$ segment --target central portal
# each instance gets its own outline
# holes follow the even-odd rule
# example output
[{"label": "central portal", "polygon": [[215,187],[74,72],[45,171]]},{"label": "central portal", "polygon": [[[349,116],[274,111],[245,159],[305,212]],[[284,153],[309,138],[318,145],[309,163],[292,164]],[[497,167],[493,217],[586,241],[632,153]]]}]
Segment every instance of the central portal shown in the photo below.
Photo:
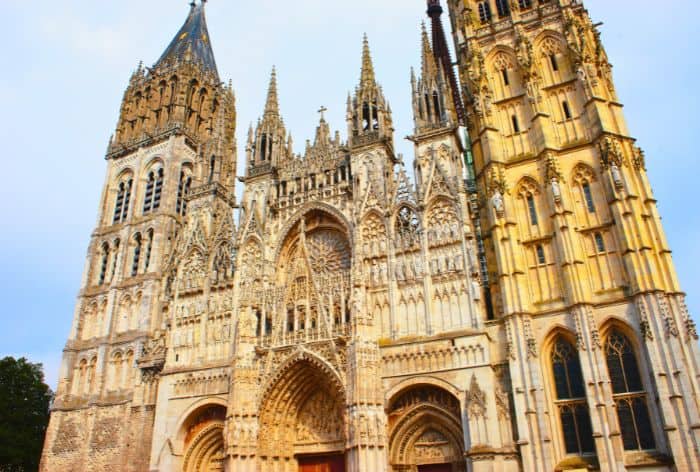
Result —
[{"label": "central portal", "polygon": [[344,456],[340,455],[334,455],[332,456],[300,457],[298,460],[299,464],[299,472],[345,472],[345,465]]},{"label": "central portal", "polygon": [[432,465],[426,465],[418,466],[418,472],[452,472],[453,468],[451,464],[436,464]]}]

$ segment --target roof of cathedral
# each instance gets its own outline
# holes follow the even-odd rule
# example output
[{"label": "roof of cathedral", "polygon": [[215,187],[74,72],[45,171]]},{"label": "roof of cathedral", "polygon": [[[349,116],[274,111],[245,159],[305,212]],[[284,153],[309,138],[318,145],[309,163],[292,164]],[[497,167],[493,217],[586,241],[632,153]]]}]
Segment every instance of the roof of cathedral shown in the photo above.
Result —
[{"label": "roof of cathedral", "polygon": [[186,21],[158,61],[155,66],[156,67],[162,64],[181,61],[193,62],[198,64],[202,67],[204,71],[211,72],[218,78],[218,72],[207,26],[205,14],[205,6],[206,0],[201,0],[198,5],[192,0],[190,11]]}]

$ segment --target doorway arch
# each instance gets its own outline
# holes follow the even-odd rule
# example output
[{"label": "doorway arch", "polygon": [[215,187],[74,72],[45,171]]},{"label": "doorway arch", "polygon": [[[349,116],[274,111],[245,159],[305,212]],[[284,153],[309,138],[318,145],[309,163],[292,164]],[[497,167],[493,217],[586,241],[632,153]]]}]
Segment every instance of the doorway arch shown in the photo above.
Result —
[{"label": "doorway arch", "polygon": [[461,408],[459,400],[452,393],[433,385],[415,385],[401,391],[390,400],[387,411],[389,422],[389,454],[390,463],[394,471],[429,472],[453,472],[465,470],[464,451],[464,436],[461,418]]},{"label": "doorway arch", "polygon": [[[346,439],[345,391],[339,376],[326,362],[309,352],[301,350],[284,363],[265,391],[260,406],[260,431],[258,439],[258,454],[261,470],[274,470],[297,471],[302,464],[310,458],[327,457],[330,462],[337,462],[344,454]],[[283,463],[282,469],[277,467]]]},{"label": "doorway arch", "polygon": [[185,451],[182,472],[223,472],[225,455],[224,442],[224,429],[226,410],[222,405],[207,405],[193,411],[183,425]]}]

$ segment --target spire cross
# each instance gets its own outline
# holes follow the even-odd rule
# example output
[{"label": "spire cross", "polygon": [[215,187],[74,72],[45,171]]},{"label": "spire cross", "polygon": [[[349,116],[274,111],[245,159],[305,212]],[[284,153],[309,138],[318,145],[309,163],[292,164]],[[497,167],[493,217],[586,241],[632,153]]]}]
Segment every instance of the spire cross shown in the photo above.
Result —
[{"label": "spire cross", "polygon": [[321,116],[321,120],[325,120],[324,113],[329,110],[324,106],[321,106],[319,110],[318,109],[318,114],[319,112]]}]

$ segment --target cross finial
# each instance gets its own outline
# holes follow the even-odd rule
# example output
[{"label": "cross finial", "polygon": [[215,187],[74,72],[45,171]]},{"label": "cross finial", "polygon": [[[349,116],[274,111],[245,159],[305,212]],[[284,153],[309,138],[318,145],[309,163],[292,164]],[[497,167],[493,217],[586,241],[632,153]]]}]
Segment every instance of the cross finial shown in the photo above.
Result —
[{"label": "cross finial", "polygon": [[321,116],[321,120],[324,120],[325,118],[324,113],[329,110],[324,106],[321,106],[319,110],[318,109],[318,114],[319,112]]}]

